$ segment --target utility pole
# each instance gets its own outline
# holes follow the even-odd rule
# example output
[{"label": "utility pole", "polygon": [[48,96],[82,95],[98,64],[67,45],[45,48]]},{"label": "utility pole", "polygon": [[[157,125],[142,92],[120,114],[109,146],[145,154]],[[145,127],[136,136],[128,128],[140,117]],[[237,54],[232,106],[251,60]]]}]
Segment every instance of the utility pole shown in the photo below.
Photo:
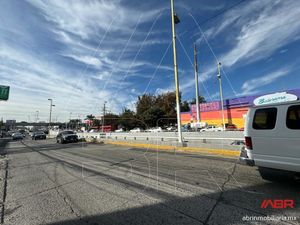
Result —
[{"label": "utility pole", "polygon": [[200,117],[199,100],[199,92],[198,75],[198,68],[197,57],[197,53],[196,44],[194,44],[194,62],[195,78],[195,86],[196,92],[195,90],[196,96],[196,107],[197,119],[197,123],[201,122],[200,121]]},{"label": "utility pole", "polygon": [[224,110],[223,95],[222,87],[221,72],[221,64],[219,61],[218,66],[218,75],[217,75],[219,82],[220,93],[221,105],[222,117],[223,127],[223,131],[225,131],[225,125]]},{"label": "utility pole", "polygon": [[103,112],[102,125],[102,134],[104,132],[105,118],[106,109],[106,105],[107,101],[104,101]]},{"label": "utility pole", "polygon": [[180,106],[180,99],[179,97],[180,93],[179,88],[178,69],[177,63],[176,44],[176,37],[175,24],[178,24],[180,21],[176,14],[174,12],[174,0],[171,0],[171,10],[172,28],[172,36],[173,48],[174,66],[174,71],[176,95],[176,101],[177,119],[178,137],[178,142],[181,143],[183,142],[182,135],[181,123]]},{"label": "utility pole", "polygon": [[69,130],[71,126],[72,113],[71,111],[70,113],[68,127]]},{"label": "utility pole", "polygon": [[50,102],[50,109],[49,122],[49,130],[51,126],[52,109],[52,107],[56,106],[54,105],[53,104],[53,100],[52,99],[48,99]]},{"label": "utility pole", "polygon": [[36,124],[38,122],[39,118],[39,111],[36,111]]}]

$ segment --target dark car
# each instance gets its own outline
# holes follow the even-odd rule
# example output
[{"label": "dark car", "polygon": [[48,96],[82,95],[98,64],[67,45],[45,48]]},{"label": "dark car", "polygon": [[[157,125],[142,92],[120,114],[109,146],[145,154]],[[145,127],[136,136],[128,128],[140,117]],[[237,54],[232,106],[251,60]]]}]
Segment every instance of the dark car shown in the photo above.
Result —
[{"label": "dark car", "polygon": [[63,131],[59,133],[56,138],[57,143],[62,143],[60,144],[67,143],[74,143],[78,142],[78,137],[74,131]]},{"label": "dark car", "polygon": [[24,138],[23,134],[19,133],[20,132],[16,132],[12,134],[12,139],[15,140],[22,140]]},{"label": "dark car", "polygon": [[46,139],[46,134],[44,132],[38,131],[40,132],[34,132],[32,135],[32,140],[36,140],[41,139],[39,140]]}]

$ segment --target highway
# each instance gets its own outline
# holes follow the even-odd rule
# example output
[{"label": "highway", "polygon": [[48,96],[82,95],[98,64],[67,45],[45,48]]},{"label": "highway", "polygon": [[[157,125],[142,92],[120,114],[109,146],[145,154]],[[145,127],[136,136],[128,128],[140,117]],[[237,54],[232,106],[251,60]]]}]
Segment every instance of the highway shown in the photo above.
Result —
[{"label": "highway", "polygon": [[[220,224],[224,225],[235,224],[300,224],[299,210],[300,204],[299,198],[300,186],[297,182],[289,182],[273,183],[262,180],[256,168],[238,164],[236,158],[227,158],[193,154],[130,148],[110,145],[81,143],[60,145],[51,140],[33,141],[29,139],[14,142],[2,139],[0,145],[2,156],[0,163],[7,162],[7,176],[4,185],[4,207],[3,224],[29,225],[40,224],[58,225],[89,224],[97,225],[110,224],[190,224]],[[261,208],[261,202],[266,199],[294,199],[296,208],[279,209]],[[265,217],[270,216],[278,217],[279,221],[249,221],[251,216]],[[297,217],[296,221],[284,221],[283,216]]]}]

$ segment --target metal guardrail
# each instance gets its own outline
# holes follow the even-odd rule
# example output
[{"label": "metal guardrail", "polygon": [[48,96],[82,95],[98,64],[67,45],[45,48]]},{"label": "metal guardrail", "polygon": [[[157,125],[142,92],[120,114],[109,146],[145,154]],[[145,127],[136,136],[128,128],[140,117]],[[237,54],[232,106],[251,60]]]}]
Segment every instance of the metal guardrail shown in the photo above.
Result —
[{"label": "metal guardrail", "polygon": [[[119,139],[126,140],[148,140],[146,141],[153,140],[162,140],[160,141],[169,140],[175,140],[178,138],[175,136],[163,136],[162,133],[157,133],[160,135],[144,135],[124,134],[119,134],[113,133],[115,134],[107,133],[78,133],[78,137],[83,138],[110,139],[121,140]],[[244,138],[236,137],[219,137],[199,136],[195,136],[191,137],[184,137],[184,140],[198,141],[209,140],[228,140],[233,141],[237,140],[241,141],[245,139]]]}]

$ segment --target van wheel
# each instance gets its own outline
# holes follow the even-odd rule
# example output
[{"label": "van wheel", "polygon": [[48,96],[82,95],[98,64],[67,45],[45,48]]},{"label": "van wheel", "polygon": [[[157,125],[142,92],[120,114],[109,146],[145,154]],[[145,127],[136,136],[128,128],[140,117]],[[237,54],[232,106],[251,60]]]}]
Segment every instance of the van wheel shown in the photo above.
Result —
[{"label": "van wheel", "polygon": [[260,167],[258,169],[261,176],[264,180],[272,181],[276,182],[285,181],[292,181],[294,178],[294,173],[287,171],[279,170],[270,168]]}]

